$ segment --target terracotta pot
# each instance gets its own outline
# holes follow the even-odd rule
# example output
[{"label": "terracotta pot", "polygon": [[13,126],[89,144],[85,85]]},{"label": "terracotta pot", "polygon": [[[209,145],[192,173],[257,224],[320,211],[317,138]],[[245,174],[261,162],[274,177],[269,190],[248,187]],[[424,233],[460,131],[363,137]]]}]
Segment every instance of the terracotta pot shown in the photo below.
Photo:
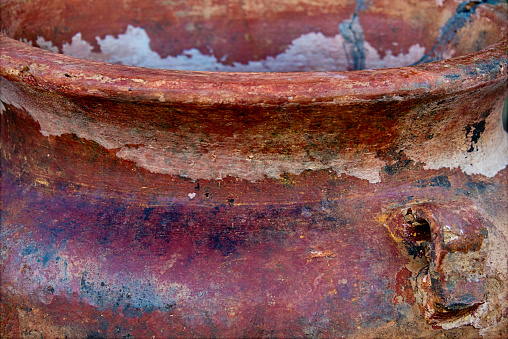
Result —
[{"label": "terracotta pot", "polygon": [[[406,2],[373,1],[78,1],[1,1],[0,65],[2,137],[1,336],[88,337],[338,337],[506,337],[508,333],[508,207],[508,135],[501,124],[501,110],[508,91],[507,2],[493,0],[459,3],[450,0]],[[178,68],[183,70],[148,69],[136,66]]]}]

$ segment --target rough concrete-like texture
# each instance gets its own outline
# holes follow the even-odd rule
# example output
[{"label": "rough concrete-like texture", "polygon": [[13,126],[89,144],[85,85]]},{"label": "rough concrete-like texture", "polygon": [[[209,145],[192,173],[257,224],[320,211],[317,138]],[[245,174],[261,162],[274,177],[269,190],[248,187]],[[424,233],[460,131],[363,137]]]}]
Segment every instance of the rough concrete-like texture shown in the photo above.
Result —
[{"label": "rough concrete-like texture", "polygon": [[[508,202],[507,133],[502,129],[501,109],[508,92],[508,40],[506,36],[506,2],[478,1],[459,4],[453,1],[308,1],[247,2],[165,1],[66,1],[2,1],[2,32],[0,36],[1,168],[0,334],[6,337],[159,337],[468,338],[503,338],[508,336]],[[103,63],[102,41],[120,42],[130,27],[146,34],[150,51],[161,59],[176,58],[192,48],[227,70],[276,61],[297,62],[300,47],[313,41],[342,42],[336,55],[344,57],[329,63],[344,72],[240,73],[161,70]],[[351,71],[378,62],[432,61],[453,56],[457,58],[401,68]],[[93,60],[82,60],[33,47],[28,44],[61,52],[83,45]],[[406,55],[417,42],[420,60],[391,58]]]}]

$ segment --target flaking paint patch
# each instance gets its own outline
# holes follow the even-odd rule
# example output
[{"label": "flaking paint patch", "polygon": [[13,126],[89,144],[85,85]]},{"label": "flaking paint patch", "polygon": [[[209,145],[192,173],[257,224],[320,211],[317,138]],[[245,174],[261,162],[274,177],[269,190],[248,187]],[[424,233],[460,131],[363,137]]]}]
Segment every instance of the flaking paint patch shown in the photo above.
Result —
[{"label": "flaking paint patch", "polygon": [[339,154],[334,158],[330,160],[319,159],[314,161],[309,161],[304,153],[293,153],[290,160],[286,155],[261,155],[249,157],[239,153],[222,152],[220,147],[214,147],[215,151],[201,154],[190,151],[181,150],[177,152],[153,146],[147,147],[124,147],[115,154],[120,158],[136,162],[140,166],[154,173],[159,173],[177,175],[194,179],[221,179],[230,176],[250,181],[256,181],[264,179],[265,177],[279,179],[284,173],[299,174],[306,170],[332,169],[339,175],[344,174],[367,180],[371,183],[381,182],[380,171],[386,164],[373,154],[364,154],[356,156],[348,154]]},{"label": "flaking paint patch", "polygon": [[[476,142],[474,151],[470,152],[471,146],[471,140],[464,131],[464,140],[462,144],[458,143],[452,144],[448,144],[445,149],[440,149],[434,146],[434,142],[430,141],[421,147],[414,148],[410,147],[405,149],[404,151],[408,157],[415,161],[419,161],[425,164],[424,169],[459,168],[468,175],[477,174],[481,174],[491,178],[508,165],[508,134],[504,130],[502,124],[499,120],[501,116],[501,105],[498,107],[490,114],[486,122],[486,130]],[[437,150],[433,152],[425,150],[433,150]]]},{"label": "flaking paint patch", "polygon": [[[35,98],[19,91],[15,86],[2,79],[1,83],[2,89],[0,96],[1,101],[28,112],[40,125],[40,131],[43,136],[73,134],[81,138],[94,141],[108,149],[119,149],[116,154],[119,158],[132,161],[151,172],[186,177],[194,180],[203,179],[221,179],[229,176],[250,181],[257,181],[266,178],[278,178],[285,173],[299,174],[306,170],[332,169],[339,175],[344,174],[367,180],[371,183],[381,182],[380,172],[386,164],[372,153],[355,153],[354,149],[342,153],[338,152],[332,156],[316,154],[315,159],[311,161],[305,151],[293,152],[290,157],[282,154],[257,154],[250,156],[243,151],[232,152],[228,146],[241,144],[248,145],[256,144],[261,145],[263,140],[256,136],[249,142],[234,137],[220,143],[207,139],[206,135],[196,134],[188,137],[169,132],[164,132],[155,140],[147,133],[133,133],[127,128],[119,129],[115,126],[104,123],[95,123],[81,119],[86,113],[66,102],[58,103],[48,100],[44,104],[45,110],[41,110],[41,103]],[[205,140],[202,147],[206,147],[208,153],[202,153],[192,147],[189,138],[193,140]],[[303,138],[303,135],[295,135],[290,138]],[[114,135],[107,131],[115,131]],[[133,147],[128,145],[138,145]]]},{"label": "flaking paint patch", "polygon": [[[348,69],[348,59],[344,49],[345,39],[339,34],[332,37],[326,37],[320,32],[313,32],[305,34],[292,41],[284,52],[273,57],[269,57],[260,61],[251,61],[246,64],[235,62],[231,65],[224,64],[214,56],[212,51],[207,55],[194,48],[183,51],[181,55],[162,58],[150,48],[150,39],[144,28],[129,26],[124,34],[119,34],[117,38],[108,35],[103,39],[96,37],[97,42],[100,47],[101,53],[93,52],[92,44],[82,39],[81,33],[77,33],[72,39],[70,43],[65,43],[62,48],[63,54],[81,58],[142,67],[184,70],[219,71],[256,72],[313,71],[339,71]],[[423,57],[426,49],[418,44],[411,46],[406,54],[402,53],[395,56],[389,49],[383,58],[368,42],[363,42],[365,67],[371,69],[397,67],[410,65]],[[43,45],[51,47],[50,42]]]},{"label": "flaking paint patch", "polygon": [[[36,40],[37,45],[42,49],[55,53],[59,53],[60,52],[58,46],[54,46],[51,40],[47,41],[42,36],[38,36]],[[32,43],[28,41],[24,41],[24,42],[29,44],[32,45]]]},{"label": "flaking paint patch", "polygon": [[[261,155],[256,159],[247,159],[245,154],[221,153],[221,145],[211,145],[213,159],[209,159],[198,152],[192,151],[167,152],[168,139],[175,145],[186,145],[186,140],[177,140],[178,136],[167,134],[165,142],[155,141],[143,135],[132,135],[126,131],[116,129],[115,136],[107,133],[113,127],[103,123],[99,125],[78,119],[54,103],[49,103],[47,112],[42,112],[39,105],[23,95],[18,95],[14,92],[3,88],[2,101],[19,108],[23,107],[41,125],[41,133],[46,136],[73,133],[79,137],[96,142],[108,149],[119,149],[117,156],[123,159],[134,161],[140,166],[155,173],[178,175],[195,179],[219,179],[229,176],[252,181],[260,180],[265,177],[278,178],[285,172],[298,174],[306,170],[333,169],[338,174],[347,174],[375,183],[380,181],[379,173],[385,163],[369,153],[356,154],[352,151],[345,154],[337,154],[330,159],[316,159],[311,161],[302,154],[293,154],[290,159],[279,155]],[[508,137],[498,122],[489,122],[499,127],[496,135],[483,136],[477,146],[477,152],[465,153],[460,150],[449,148],[443,152],[427,152],[429,144],[421,147],[408,147],[404,149],[407,155],[414,160],[424,163],[426,169],[452,168],[459,167],[467,174],[483,174],[491,177],[508,164]],[[259,70],[282,70],[299,56],[302,61],[300,66],[305,67],[307,60],[301,51],[330,50],[333,46],[333,52],[338,58],[330,57],[328,65],[337,66],[340,60],[344,68],[347,63],[343,48],[343,38],[339,35],[329,39],[320,33],[309,33],[295,40],[285,53],[264,61],[251,62],[247,65],[235,64],[231,66],[218,63],[215,57],[203,55],[196,49],[182,59],[190,63],[183,66],[199,66],[204,59],[209,65],[214,65],[211,70],[250,70],[246,66],[263,67]],[[113,61],[121,63],[125,61],[144,64],[156,60],[162,63],[168,61],[172,62],[182,56],[162,59],[154,52],[149,49],[150,40],[144,29],[129,26],[125,34],[120,34],[118,38],[107,36],[103,39],[97,38],[102,51],[110,53],[119,53]],[[386,67],[404,60],[411,63],[422,55],[424,50],[418,46],[413,46],[407,55],[393,56],[388,52],[382,60],[374,49],[365,41],[365,61],[367,66]],[[74,56],[104,59],[104,53],[92,53],[91,45],[78,34],[72,39],[72,44],[64,44],[63,52],[76,55]],[[40,43],[50,49],[55,46],[41,38]],[[319,56],[311,55],[312,60],[320,60]],[[100,81],[108,82],[116,80],[107,78]],[[122,55],[126,55],[129,59],[124,60]],[[198,59],[193,59],[192,55],[197,55]],[[50,106],[57,115],[51,113]],[[75,106],[68,111],[76,111]],[[127,145],[140,145],[134,148]]]}]

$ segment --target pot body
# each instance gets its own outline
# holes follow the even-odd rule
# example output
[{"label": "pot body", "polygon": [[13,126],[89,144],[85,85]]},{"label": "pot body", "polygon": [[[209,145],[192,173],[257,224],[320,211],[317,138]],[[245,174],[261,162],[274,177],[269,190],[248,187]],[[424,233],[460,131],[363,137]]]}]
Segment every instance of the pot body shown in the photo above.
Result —
[{"label": "pot body", "polygon": [[[410,337],[461,336],[508,336],[508,210],[508,136],[501,123],[502,106],[508,92],[508,37],[476,53],[422,65],[401,68],[344,72],[266,73],[219,73],[154,70],[90,61],[50,53],[1,35],[2,241],[2,334],[6,336],[93,337]],[[353,27],[362,1],[352,4],[343,19]],[[433,59],[447,43],[428,48],[427,58]],[[503,4],[485,2],[477,11],[490,14],[489,9]],[[234,60],[250,61],[239,47]],[[362,56],[348,44],[344,54]],[[345,68],[358,69],[359,56]],[[275,53],[268,41],[263,56]],[[15,28],[8,34],[18,39]]]}]

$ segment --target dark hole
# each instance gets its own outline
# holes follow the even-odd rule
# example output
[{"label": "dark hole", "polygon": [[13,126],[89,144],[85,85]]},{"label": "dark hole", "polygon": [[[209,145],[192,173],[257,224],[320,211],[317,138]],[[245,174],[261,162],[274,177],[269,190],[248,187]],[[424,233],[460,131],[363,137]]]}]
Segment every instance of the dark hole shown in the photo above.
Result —
[{"label": "dark hole", "polygon": [[408,209],[403,216],[405,222],[404,233],[404,244],[409,256],[421,258],[426,256],[428,252],[431,240],[431,232],[429,223],[424,219],[420,217],[410,209]]},{"label": "dark hole", "polygon": [[416,242],[425,241],[431,241],[431,232],[429,223],[424,219],[419,217],[409,208],[404,216],[404,220],[410,227],[405,227],[406,238],[410,239]]},{"label": "dark hole", "polygon": [[468,305],[460,305],[460,309],[456,306],[457,309],[451,309],[443,306],[437,302],[435,306],[437,312],[432,316],[432,320],[450,320],[457,319],[466,315],[471,314],[478,308],[480,304]]}]

